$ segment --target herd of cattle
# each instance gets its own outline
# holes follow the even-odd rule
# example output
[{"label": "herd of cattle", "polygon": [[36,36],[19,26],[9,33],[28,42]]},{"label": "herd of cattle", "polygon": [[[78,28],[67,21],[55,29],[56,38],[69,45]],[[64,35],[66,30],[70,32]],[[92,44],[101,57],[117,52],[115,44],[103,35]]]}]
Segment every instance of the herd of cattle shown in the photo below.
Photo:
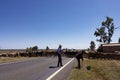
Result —
[{"label": "herd of cattle", "polygon": [[88,51],[88,55],[86,52],[84,56],[90,59],[116,59],[120,60],[120,52],[109,53],[105,53],[101,52],[90,51],[89,53]]},{"label": "herd of cattle", "polygon": [[27,57],[38,56],[42,56],[43,52],[38,52],[30,53],[23,51],[7,51],[5,52],[4,50],[3,54],[1,51],[0,56],[1,57]]},{"label": "herd of cattle", "polygon": [[[49,51],[41,50],[42,51],[33,52],[29,53],[24,51],[11,51],[7,52],[3,51],[5,52],[0,52],[0,57],[31,57],[46,56],[57,56],[57,51],[56,50],[52,51],[53,50]],[[85,58],[94,59],[120,59],[120,52],[110,53],[105,53],[93,51],[89,51],[85,50],[84,55]],[[79,52],[81,51],[63,51],[63,52],[62,56],[71,57],[75,57],[75,55]]]}]

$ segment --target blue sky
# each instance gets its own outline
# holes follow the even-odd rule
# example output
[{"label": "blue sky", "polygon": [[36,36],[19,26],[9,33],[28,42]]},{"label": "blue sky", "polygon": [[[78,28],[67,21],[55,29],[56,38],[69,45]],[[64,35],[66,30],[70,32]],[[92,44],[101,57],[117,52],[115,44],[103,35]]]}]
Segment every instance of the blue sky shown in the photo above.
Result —
[{"label": "blue sky", "polygon": [[[51,48],[57,48],[59,44],[63,44],[63,48],[71,48],[69,49],[75,48],[80,49],[85,48],[89,48],[90,44],[91,41],[95,41],[96,45],[100,45],[99,44],[96,40],[97,38],[93,35],[96,28],[101,27],[101,22],[106,20],[106,16],[108,16],[114,19],[115,28],[116,27],[120,26],[120,0],[0,0],[0,48],[5,49],[21,49],[37,45],[40,48],[46,48],[47,45]],[[116,29],[114,34],[112,40],[113,43],[118,42],[118,38],[120,37],[120,29]]]}]

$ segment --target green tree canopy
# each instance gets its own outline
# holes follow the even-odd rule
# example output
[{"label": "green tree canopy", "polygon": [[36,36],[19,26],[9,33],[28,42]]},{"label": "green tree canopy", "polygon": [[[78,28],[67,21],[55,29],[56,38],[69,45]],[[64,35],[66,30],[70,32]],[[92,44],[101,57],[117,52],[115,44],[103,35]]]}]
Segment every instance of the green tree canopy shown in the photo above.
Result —
[{"label": "green tree canopy", "polygon": [[120,38],[119,36],[118,43],[120,43]]},{"label": "green tree canopy", "polygon": [[38,46],[33,46],[32,49],[33,52],[37,52],[38,50]]},{"label": "green tree canopy", "polygon": [[109,44],[112,40],[111,39],[114,33],[114,26],[113,19],[109,17],[106,17],[106,21],[104,21],[101,23],[102,25],[99,29],[98,27],[94,33],[94,34],[96,37],[100,37],[100,38],[96,40],[99,42],[108,43]]},{"label": "green tree canopy", "polygon": [[49,50],[49,47],[47,45],[46,50]]},{"label": "green tree canopy", "polygon": [[94,51],[95,50],[95,46],[96,46],[94,41],[91,41],[90,44],[90,49]]}]

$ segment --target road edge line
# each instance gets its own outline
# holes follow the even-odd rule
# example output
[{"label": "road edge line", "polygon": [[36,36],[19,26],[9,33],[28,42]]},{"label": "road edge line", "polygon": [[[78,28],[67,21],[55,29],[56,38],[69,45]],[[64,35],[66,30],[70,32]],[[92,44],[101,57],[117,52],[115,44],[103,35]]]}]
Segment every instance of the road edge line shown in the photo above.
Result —
[{"label": "road edge line", "polygon": [[46,79],[46,80],[50,80],[58,73],[64,68],[71,62],[75,59],[73,58],[62,67],[55,72]]}]

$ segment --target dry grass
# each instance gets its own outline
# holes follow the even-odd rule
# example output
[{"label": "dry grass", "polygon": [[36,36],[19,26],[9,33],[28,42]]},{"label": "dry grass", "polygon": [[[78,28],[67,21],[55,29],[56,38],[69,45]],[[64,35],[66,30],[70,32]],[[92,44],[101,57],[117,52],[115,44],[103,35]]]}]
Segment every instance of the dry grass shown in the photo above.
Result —
[{"label": "dry grass", "polygon": [[[73,68],[73,69],[68,79],[69,80],[120,80],[120,60],[91,60],[85,59],[83,63],[83,65],[81,69],[79,70],[80,69]],[[91,66],[91,70],[87,70],[86,67],[87,66]],[[77,61],[74,66],[75,68],[77,65]]]},{"label": "dry grass", "polygon": [[[31,59],[32,58],[27,57],[14,57],[16,58],[8,57],[0,57],[0,63],[4,63],[9,62],[19,61]],[[31,57],[33,58],[35,57]]]}]

